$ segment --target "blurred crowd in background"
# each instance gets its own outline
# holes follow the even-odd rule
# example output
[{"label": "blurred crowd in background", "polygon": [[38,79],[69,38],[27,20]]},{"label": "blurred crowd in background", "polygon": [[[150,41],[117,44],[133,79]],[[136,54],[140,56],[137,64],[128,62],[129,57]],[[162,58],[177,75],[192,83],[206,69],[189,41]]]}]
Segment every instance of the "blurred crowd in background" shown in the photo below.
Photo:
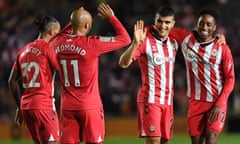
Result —
[{"label": "blurred crowd in background", "polygon": [[[45,13],[55,17],[61,22],[62,28],[67,24],[72,10],[81,6],[91,12],[94,19],[93,28],[89,34],[106,35],[113,35],[114,32],[110,24],[106,21],[101,20],[97,15],[97,7],[99,3],[103,1],[108,3],[114,11],[116,16],[119,18],[131,36],[133,32],[133,26],[137,19],[144,19],[146,26],[153,23],[155,11],[162,5],[170,5],[175,9],[176,15],[176,27],[183,27],[187,29],[196,29],[197,13],[200,8],[206,6],[215,8],[220,12],[221,18],[217,31],[224,34],[233,54],[235,65],[236,82],[234,90],[229,99],[229,116],[240,116],[240,86],[239,82],[240,58],[240,14],[239,12],[240,4],[239,0],[177,0],[89,0],[0,0],[0,88],[0,121],[13,121],[16,107],[14,101],[9,92],[7,83],[13,61],[15,60],[17,51],[28,42],[37,38],[38,34],[32,24],[33,17],[40,13]],[[99,78],[100,88],[106,116],[136,116],[136,99],[137,91],[140,85],[140,72],[136,61],[127,69],[121,69],[118,65],[118,60],[121,54],[126,48],[106,54],[100,57],[99,68]],[[187,99],[185,91],[185,68],[183,59],[179,50],[179,54],[176,60],[175,71],[175,89],[174,102],[175,114],[178,116],[186,116],[187,108]],[[57,108],[59,109],[60,96],[59,93],[60,89],[58,79],[56,84],[56,92],[55,92]]]}]

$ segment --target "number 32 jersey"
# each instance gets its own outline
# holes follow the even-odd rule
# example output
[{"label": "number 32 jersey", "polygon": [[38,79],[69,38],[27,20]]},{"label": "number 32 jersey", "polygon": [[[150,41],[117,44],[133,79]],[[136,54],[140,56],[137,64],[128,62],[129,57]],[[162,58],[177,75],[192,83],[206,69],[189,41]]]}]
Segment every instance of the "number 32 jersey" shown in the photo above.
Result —
[{"label": "number 32 jersey", "polygon": [[22,86],[24,90],[21,99],[21,110],[32,109],[55,109],[54,100],[53,93],[54,95],[54,76],[53,78],[54,73],[53,69],[57,70],[58,68],[56,57],[53,51],[49,47],[48,43],[42,39],[39,39],[29,43],[25,46],[19,50],[16,61],[14,62],[13,69],[17,71],[21,74]]}]

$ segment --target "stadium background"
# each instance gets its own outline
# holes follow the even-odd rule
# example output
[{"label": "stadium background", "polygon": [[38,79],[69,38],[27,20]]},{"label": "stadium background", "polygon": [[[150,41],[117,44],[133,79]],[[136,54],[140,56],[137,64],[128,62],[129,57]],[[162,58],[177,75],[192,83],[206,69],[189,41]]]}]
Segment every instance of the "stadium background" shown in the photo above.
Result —
[{"label": "stadium background", "polygon": [[[220,12],[221,18],[218,28],[218,32],[225,34],[227,42],[231,48],[235,64],[236,84],[233,92],[229,99],[229,108],[227,121],[225,129],[226,133],[236,132],[240,132],[240,87],[239,80],[240,60],[238,59],[240,55],[240,14],[239,12],[240,4],[239,0],[171,0],[79,0],[0,0],[0,92],[0,140],[13,139],[23,139],[27,137],[25,128],[20,128],[13,124],[15,112],[15,105],[13,99],[10,95],[7,83],[13,61],[15,59],[17,50],[28,42],[33,40],[37,37],[37,33],[32,24],[32,19],[38,12],[46,13],[55,17],[61,22],[62,27],[68,22],[70,14],[72,10],[81,6],[90,11],[93,15],[94,20],[93,27],[90,34],[106,35],[110,35],[114,34],[110,24],[100,19],[97,15],[97,6],[99,2],[104,1],[110,4],[116,15],[121,21],[132,37],[133,26],[136,20],[142,18],[146,24],[152,24],[155,12],[160,5],[170,5],[176,10],[176,27],[184,27],[188,29],[194,29],[196,24],[196,16],[197,12],[201,7],[208,6],[216,8]],[[101,94],[105,110],[106,120],[107,135],[114,136],[135,136],[137,123],[136,118],[136,106],[135,102],[136,98],[137,90],[140,84],[140,74],[136,61],[129,69],[121,69],[118,65],[118,59],[120,55],[126,48],[106,54],[100,57],[99,72],[99,79]],[[177,58],[175,69],[175,91],[174,102],[176,119],[175,122],[175,133],[186,133],[186,127],[185,120],[187,108],[187,99],[185,95],[185,78],[184,63],[180,53]],[[56,103],[59,111],[60,91],[59,83],[56,83]]]}]

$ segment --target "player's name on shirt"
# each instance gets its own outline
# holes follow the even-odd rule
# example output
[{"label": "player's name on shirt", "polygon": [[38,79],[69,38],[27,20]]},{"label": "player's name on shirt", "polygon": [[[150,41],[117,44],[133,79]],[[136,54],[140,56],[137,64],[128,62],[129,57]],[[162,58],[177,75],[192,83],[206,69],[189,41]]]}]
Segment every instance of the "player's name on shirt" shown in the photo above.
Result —
[{"label": "player's name on shirt", "polygon": [[79,46],[72,44],[61,44],[63,45],[58,45],[55,51],[57,53],[59,53],[65,51],[70,51],[75,52],[82,56],[86,54],[86,50],[82,48],[79,47]]},{"label": "player's name on shirt", "polygon": [[32,47],[27,48],[24,52],[23,51],[20,57],[22,57],[26,55],[26,54],[30,52],[36,54],[34,55],[38,56],[42,53],[38,48]]}]

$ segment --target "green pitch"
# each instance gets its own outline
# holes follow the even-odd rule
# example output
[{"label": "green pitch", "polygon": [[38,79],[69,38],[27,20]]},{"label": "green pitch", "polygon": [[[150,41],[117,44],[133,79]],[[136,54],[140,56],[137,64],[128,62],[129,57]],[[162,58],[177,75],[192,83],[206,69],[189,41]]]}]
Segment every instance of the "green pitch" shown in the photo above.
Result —
[{"label": "green pitch", "polygon": [[[144,144],[144,143],[143,139],[138,138],[134,137],[106,137],[104,144]],[[221,134],[218,141],[218,144],[239,144],[240,142],[240,133],[235,133],[233,134]],[[173,144],[190,144],[190,140],[188,136],[189,135],[174,135],[174,137],[171,141],[170,143]],[[0,141],[0,144],[33,144],[32,142],[26,141]]]},{"label": "green pitch", "polygon": [[[120,138],[107,138],[104,144],[144,144],[144,143],[143,139],[136,138],[132,137],[134,138],[120,137],[122,138],[118,137]],[[237,133],[233,134],[221,134],[218,140],[218,144],[240,144],[240,133]],[[189,137],[187,136],[189,135],[175,135],[173,139],[170,142],[170,144],[190,144],[191,142]]]}]

